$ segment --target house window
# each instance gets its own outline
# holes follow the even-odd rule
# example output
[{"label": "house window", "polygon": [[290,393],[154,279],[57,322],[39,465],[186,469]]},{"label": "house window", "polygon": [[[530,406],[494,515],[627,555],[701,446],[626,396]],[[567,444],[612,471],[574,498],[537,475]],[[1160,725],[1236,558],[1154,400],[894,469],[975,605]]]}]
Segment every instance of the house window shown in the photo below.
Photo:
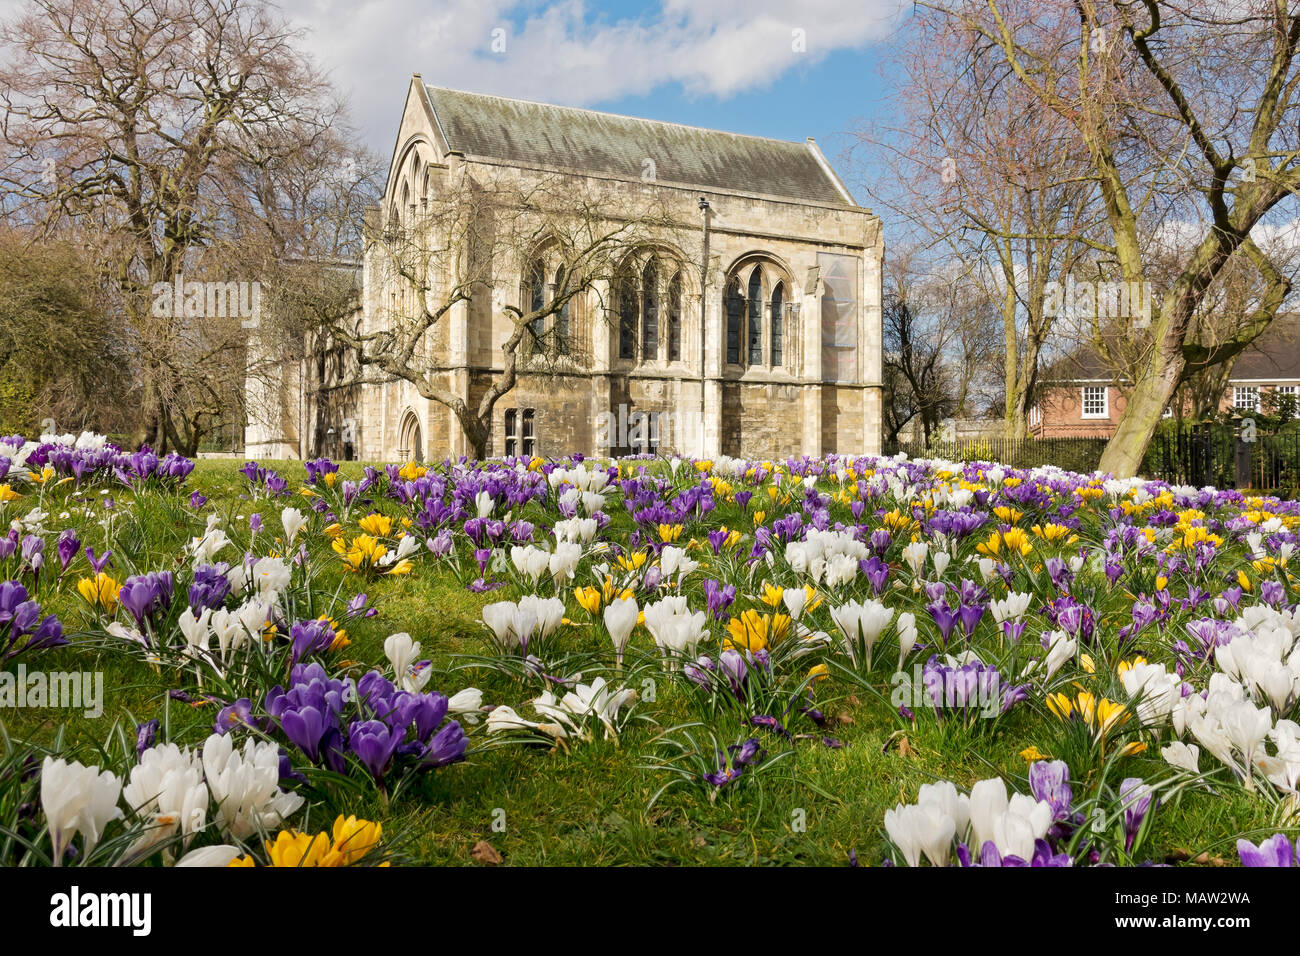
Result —
[{"label": "house window", "polygon": [[619,359],[635,359],[637,324],[637,296],[632,276],[624,276],[620,281],[617,302],[619,321]]},{"label": "house window", "polygon": [[783,338],[784,283],[778,283],[773,292],[771,303],[771,363],[773,367],[780,367],[783,363]]},{"label": "house window", "polygon": [[726,317],[726,360],[729,365],[740,365],[740,328],[745,305],[744,299],[741,294],[738,280],[733,279],[727,290],[725,305]]},{"label": "house window", "polygon": [[1298,394],[1298,387],[1295,385],[1279,385],[1275,387],[1275,394],[1278,399],[1287,398],[1296,399]]},{"label": "house window", "polygon": [[536,453],[535,418],[535,409],[529,408],[523,409],[509,408],[504,411],[504,453],[507,458],[519,455],[532,458]]},{"label": "house window", "polygon": [[514,457],[517,453],[517,440],[516,435],[518,416],[517,409],[505,409],[504,418],[504,427],[505,443],[504,452],[506,457]]},{"label": "house window", "polygon": [[682,286],[680,274],[673,276],[668,288],[668,361],[677,361],[681,359]]},{"label": "house window", "polygon": [[534,429],[535,409],[523,409],[522,418],[522,432],[521,439],[523,456],[530,458],[534,456],[536,450]]},{"label": "house window", "polygon": [[1109,417],[1108,404],[1108,388],[1104,386],[1083,386],[1082,391],[1082,418],[1105,418]]},{"label": "house window", "polygon": [[1239,386],[1234,388],[1234,408],[1238,410],[1254,412],[1258,411],[1259,405],[1259,389],[1255,386]]},{"label": "house window", "polygon": [[646,265],[642,275],[642,359],[651,360],[657,359],[659,320],[658,276],[655,260],[651,259]]},{"label": "house window", "polygon": [[[545,306],[545,282],[543,266],[540,261],[535,260],[530,266],[525,293],[525,307],[531,312],[540,312]],[[529,326],[534,341],[541,340],[545,330],[545,317],[541,316],[530,321]]]},{"label": "house window", "polygon": [[748,363],[752,366],[762,365],[762,314],[763,310],[762,283],[760,270],[756,267],[751,273],[748,288]]},{"label": "house window", "polygon": [[[568,354],[570,347],[570,309],[571,299],[566,299],[556,315],[555,326],[556,347],[559,354]],[[562,265],[557,271],[555,277],[554,294],[559,295],[568,291],[565,285],[565,271]]]},{"label": "house window", "polygon": [[658,455],[660,441],[660,429],[663,423],[661,412],[649,412],[635,411],[629,416],[628,445],[630,453]]}]

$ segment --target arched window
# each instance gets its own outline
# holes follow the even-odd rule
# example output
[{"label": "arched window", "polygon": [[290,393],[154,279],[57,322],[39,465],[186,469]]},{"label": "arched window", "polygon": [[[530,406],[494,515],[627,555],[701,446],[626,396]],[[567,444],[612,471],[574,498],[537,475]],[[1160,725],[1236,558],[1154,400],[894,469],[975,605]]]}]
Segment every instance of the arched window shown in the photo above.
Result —
[{"label": "arched window", "polygon": [[[545,308],[545,278],[543,266],[540,260],[533,260],[530,264],[527,276],[524,300],[524,307],[530,312],[536,312]],[[529,327],[534,339],[541,340],[545,330],[545,317],[539,317],[529,321]]]},{"label": "arched window", "polygon": [[[555,322],[555,334],[557,351],[561,354],[568,354],[570,345],[570,311],[571,299],[566,299],[556,315]],[[554,286],[554,294],[563,294],[567,291],[565,283],[565,268],[561,265],[556,272]]]},{"label": "arched window", "polygon": [[733,278],[727,288],[725,300],[726,322],[726,360],[728,364],[736,365],[740,364],[740,339],[742,318],[744,314],[745,304],[744,298],[741,293],[738,279]]},{"label": "arched window", "polygon": [[763,361],[762,350],[762,323],[763,303],[761,270],[756,266],[751,273],[748,288],[748,346],[747,350],[748,364],[752,366],[761,365]]},{"label": "arched window", "polygon": [[783,323],[784,301],[784,283],[778,282],[773,292],[771,300],[771,343],[770,347],[771,363],[773,367],[780,367],[783,363]]},{"label": "arched window", "polygon": [[672,277],[668,289],[668,361],[677,361],[681,359],[682,288],[680,272]]},{"label": "arched window", "polygon": [[535,409],[529,408],[522,411],[522,419],[521,453],[525,456],[532,457],[535,453],[535,442],[534,427]]},{"label": "arched window", "polygon": [[624,274],[618,281],[617,304],[619,319],[619,359],[635,359],[638,316],[638,305],[635,284],[632,276]]},{"label": "arched window", "polygon": [[517,409],[507,408],[504,414],[504,453],[507,458],[516,456],[518,447],[517,426]]},{"label": "arched window", "polygon": [[647,263],[642,274],[642,360],[652,360],[657,358],[659,324],[658,275],[656,261],[652,258]]}]

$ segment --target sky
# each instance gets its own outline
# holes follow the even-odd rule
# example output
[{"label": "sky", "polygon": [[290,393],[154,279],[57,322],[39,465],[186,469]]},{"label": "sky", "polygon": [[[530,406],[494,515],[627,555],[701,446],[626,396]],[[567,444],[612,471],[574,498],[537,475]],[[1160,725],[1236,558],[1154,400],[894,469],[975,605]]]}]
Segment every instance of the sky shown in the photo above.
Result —
[{"label": "sky", "polygon": [[430,84],[796,141],[813,136],[862,203],[863,191],[841,158],[850,142],[846,132],[863,119],[876,118],[888,86],[878,62],[906,0],[676,0],[422,0],[282,0],[283,13],[309,31],[305,44],[351,101],[354,121],[373,150],[390,155],[410,75],[417,72]]}]

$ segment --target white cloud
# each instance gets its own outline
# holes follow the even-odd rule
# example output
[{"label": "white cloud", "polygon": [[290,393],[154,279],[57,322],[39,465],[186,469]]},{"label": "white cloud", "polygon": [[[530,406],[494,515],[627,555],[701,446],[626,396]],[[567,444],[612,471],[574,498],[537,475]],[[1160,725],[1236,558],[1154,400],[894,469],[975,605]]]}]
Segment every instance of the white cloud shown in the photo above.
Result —
[{"label": "white cloud", "polygon": [[[388,150],[410,74],[418,71],[431,84],[585,107],[652,91],[666,84],[680,84],[689,95],[725,98],[749,90],[765,88],[788,71],[816,62],[835,50],[857,48],[887,36],[902,0],[808,0],[797,7],[785,0],[664,0],[656,14],[616,21],[582,0],[558,0],[543,4],[518,0],[371,0],[358,5],[342,0],[286,0],[282,8],[295,22],[312,30],[308,45],[352,101],[356,121],[376,149]],[[504,50],[493,51],[494,30],[503,30]]]}]

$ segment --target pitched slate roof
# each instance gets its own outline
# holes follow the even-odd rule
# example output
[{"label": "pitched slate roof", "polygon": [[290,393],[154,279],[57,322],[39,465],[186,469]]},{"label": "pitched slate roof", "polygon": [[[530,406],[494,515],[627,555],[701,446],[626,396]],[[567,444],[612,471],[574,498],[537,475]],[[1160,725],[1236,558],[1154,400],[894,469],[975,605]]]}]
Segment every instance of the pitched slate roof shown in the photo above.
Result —
[{"label": "pitched slate roof", "polygon": [[[1274,383],[1300,380],[1300,313],[1279,313],[1264,332],[1236,357],[1228,382],[1247,382]],[[1043,372],[1042,381],[1046,384],[1066,384],[1074,382],[1107,381],[1114,379],[1116,373],[1106,365],[1092,347],[1085,345],[1051,363]]]},{"label": "pitched slate roof", "polygon": [[460,151],[468,158],[483,158],[525,166],[579,169],[631,180],[641,180],[647,158],[653,161],[657,182],[843,205],[853,205],[813,145],[690,127],[676,124],[447,89],[426,85],[430,102],[449,149]]},{"label": "pitched slate roof", "polygon": [[1241,353],[1231,373],[1231,381],[1249,380],[1282,381],[1300,379],[1300,314],[1294,313],[1278,314],[1263,334]]}]

